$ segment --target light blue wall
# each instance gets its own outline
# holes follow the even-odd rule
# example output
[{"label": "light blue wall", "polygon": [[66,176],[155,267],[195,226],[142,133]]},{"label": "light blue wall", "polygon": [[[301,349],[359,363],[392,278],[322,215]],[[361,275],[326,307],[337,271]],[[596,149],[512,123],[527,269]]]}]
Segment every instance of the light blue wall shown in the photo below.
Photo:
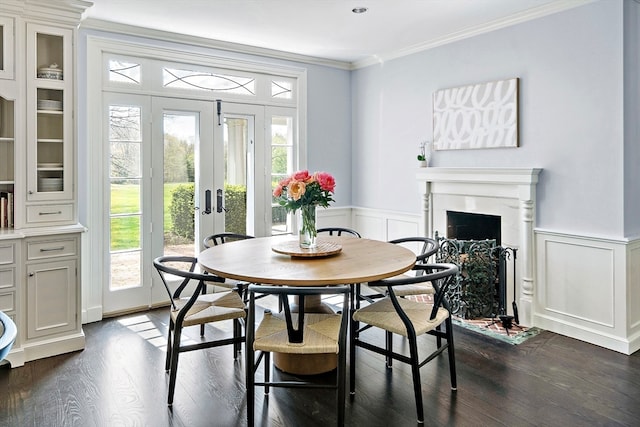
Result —
[{"label": "light blue wall", "polygon": [[87,225],[88,205],[88,172],[86,164],[88,133],[87,125],[89,114],[96,114],[91,109],[101,106],[87,106],[87,36],[97,36],[114,40],[142,43],[151,46],[160,46],[227,59],[239,59],[256,63],[303,68],[307,69],[307,137],[309,144],[307,155],[307,165],[311,171],[323,170],[333,174],[337,182],[334,207],[349,206],[351,202],[351,112],[350,71],[322,66],[306,64],[205,48],[122,35],[100,31],[81,29],[79,33],[78,54],[78,103],[79,211],[80,222]]},{"label": "light blue wall", "polygon": [[640,233],[640,181],[639,110],[638,19],[640,6],[631,0],[603,0],[581,7],[351,72],[333,68],[156,41],[81,29],[79,40],[78,82],[79,104],[79,193],[81,222],[86,218],[88,172],[84,167],[86,152],[88,107],[86,103],[86,37],[92,35],[172,47],[219,57],[244,59],[268,64],[289,65],[306,69],[308,82],[307,127],[309,169],[330,171],[337,179],[336,206],[353,206],[418,214],[421,208],[415,178],[418,143],[432,136],[432,94],[439,89],[514,77],[520,77],[520,147],[515,149],[440,151],[434,154],[433,166],[530,167],[544,168],[538,187],[537,226],[550,230],[606,237],[638,237]]},{"label": "light blue wall", "polygon": [[624,195],[625,201],[625,230],[627,236],[640,236],[640,4],[633,1],[625,1],[624,6],[624,32],[625,36],[624,49],[624,75],[625,97],[624,104],[625,112],[624,116],[625,124],[625,161],[624,165],[625,171]]},{"label": "light blue wall", "polygon": [[520,77],[520,148],[505,149],[437,151],[432,164],[439,167],[535,167],[543,169],[538,187],[537,227],[556,231],[617,238],[624,236],[624,172],[623,0],[604,0],[598,2],[355,71],[352,76],[353,120],[353,204],[362,207],[419,213],[420,205],[415,177],[417,147],[420,140],[432,138],[432,94],[439,89],[516,77]]},{"label": "light blue wall", "polygon": [[323,170],[332,173],[336,180],[335,202],[331,206],[351,206],[352,192],[351,125],[351,109],[350,72],[344,70],[332,69],[325,67],[307,66],[308,96],[307,112],[308,120],[308,166],[311,171]]}]

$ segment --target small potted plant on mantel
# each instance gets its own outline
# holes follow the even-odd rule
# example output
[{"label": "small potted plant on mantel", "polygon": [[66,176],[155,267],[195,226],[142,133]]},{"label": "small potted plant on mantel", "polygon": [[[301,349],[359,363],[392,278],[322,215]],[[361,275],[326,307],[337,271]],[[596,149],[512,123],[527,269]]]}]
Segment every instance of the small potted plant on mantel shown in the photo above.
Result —
[{"label": "small potted plant on mantel", "polygon": [[427,167],[429,159],[428,160],[427,154],[429,146],[429,141],[424,141],[419,144],[419,153],[417,157],[419,164],[420,167]]}]

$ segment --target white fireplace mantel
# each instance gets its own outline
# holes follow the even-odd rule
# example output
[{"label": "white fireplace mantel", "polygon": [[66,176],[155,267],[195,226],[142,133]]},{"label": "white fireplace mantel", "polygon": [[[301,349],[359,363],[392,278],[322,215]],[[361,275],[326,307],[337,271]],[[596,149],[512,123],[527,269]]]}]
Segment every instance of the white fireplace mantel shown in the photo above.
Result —
[{"label": "white fireplace mantel", "polygon": [[421,235],[433,236],[437,230],[441,234],[446,234],[446,211],[455,211],[475,213],[501,216],[502,245],[518,248],[517,260],[519,277],[517,295],[511,297],[518,300],[520,325],[532,325],[532,306],[534,287],[534,237],[536,198],[536,186],[541,169],[533,168],[438,168],[428,167],[420,169],[417,175],[419,190],[422,202],[420,230]]}]

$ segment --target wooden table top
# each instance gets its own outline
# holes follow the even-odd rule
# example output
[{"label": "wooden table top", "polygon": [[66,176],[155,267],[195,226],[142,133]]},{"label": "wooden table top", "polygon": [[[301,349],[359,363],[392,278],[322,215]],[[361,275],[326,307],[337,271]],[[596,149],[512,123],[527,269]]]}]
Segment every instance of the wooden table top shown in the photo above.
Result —
[{"label": "wooden table top", "polygon": [[294,257],[273,251],[272,247],[294,239],[291,235],[242,240],[215,246],[205,250],[198,256],[198,261],[205,270],[222,277],[254,283],[284,285],[307,286],[360,283],[372,281],[394,276],[409,270],[415,264],[416,254],[403,246],[380,241],[343,236],[318,236],[318,242],[331,242],[342,246],[342,250],[337,254],[325,257]]}]

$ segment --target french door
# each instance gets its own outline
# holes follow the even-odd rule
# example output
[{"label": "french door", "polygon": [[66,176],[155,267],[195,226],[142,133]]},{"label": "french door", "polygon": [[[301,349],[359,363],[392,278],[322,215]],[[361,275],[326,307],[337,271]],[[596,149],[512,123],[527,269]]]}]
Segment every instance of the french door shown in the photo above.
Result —
[{"label": "french door", "polygon": [[104,181],[106,207],[104,211],[105,271],[107,275],[103,289],[103,313],[107,314],[144,309],[167,302],[166,291],[153,270],[153,258],[163,255],[181,255],[196,256],[202,248],[201,241],[208,235],[225,231],[260,236],[282,231],[282,218],[273,219],[271,194],[273,153],[277,153],[276,170],[292,163],[292,151],[288,144],[293,134],[293,114],[260,106],[114,93],[106,93],[105,98],[105,155],[109,172]]},{"label": "french door", "polygon": [[213,153],[213,104],[209,102],[134,95],[105,93],[106,132],[105,147],[109,173],[105,180],[106,201],[104,239],[107,244],[104,271],[108,272],[103,289],[103,312],[108,314],[145,308],[167,300],[166,292],[160,283],[154,285],[153,258],[163,255],[198,255],[200,237],[214,232],[214,223],[200,213],[211,212],[205,205],[205,195],[214,185],[215,160]]}]

